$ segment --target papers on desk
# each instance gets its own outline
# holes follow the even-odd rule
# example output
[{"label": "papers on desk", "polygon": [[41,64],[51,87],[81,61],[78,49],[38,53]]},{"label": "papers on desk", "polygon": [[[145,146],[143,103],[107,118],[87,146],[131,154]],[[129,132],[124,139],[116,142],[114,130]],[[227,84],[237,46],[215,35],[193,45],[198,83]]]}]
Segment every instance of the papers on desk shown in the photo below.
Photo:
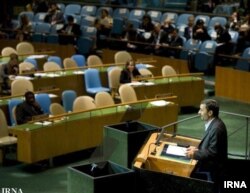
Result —
[{"label": "papers on desk", "polygon": [[15,79],[21,79],[32,80],[33,78],[32,77],[24,76],[15,76]]},{"label": "papers on desk", "polygon": [[33,124],[37,125],[41,125],[46,126],[52,124],[52,122],[48,121],[44,121],[42,122],[36,122]]},{"label": "papers on desk", "polygon": [[39,59],[47,57],[49,55],[32,55],[27,57],[28,58],[35,59]]},{"label": "papers on desk", "polygon": [[50,99],[51,98],[54,98],[59,97],[57,95],[53,94],[49,94]]},{"label": "papers on desk", "polygon": [[74,71],[73,74],[84,74],[86,72],[82,71]]},{"label": "papers on desk", "polygon": [[163,100],[156,100],[158,101],[154,101],[150,102],[151,105],[156,106],[165,106],[171,103],[171,102]]},{"label": "papers on desk", "polygon": [[134,86],[140,86],[144,85],[149,86],[149,85],[153,85],[156,83],[150,82],[130,82],[132,83],[127,83],[127,85]]},{"label": "papers on desk", "polygon": [[149,64],[148,64],[143,64],[147,67],[145,68],[152,68],[156,66]]},{"label": "papers on desk", "polygon": [[187,149],[186,147],[182,147],[175,145],[168,145],[168,148],[166,150],[166,154],[174,155],[177,156],[181,156],[185,157],[186,155],[186,149]]},{"label": "papers on desk", "polygon": [[47,77],[51,77],[51,78],[55,77],[59,77],[60,75],[59,74],[51,73],[46,73],[45,76]]}]

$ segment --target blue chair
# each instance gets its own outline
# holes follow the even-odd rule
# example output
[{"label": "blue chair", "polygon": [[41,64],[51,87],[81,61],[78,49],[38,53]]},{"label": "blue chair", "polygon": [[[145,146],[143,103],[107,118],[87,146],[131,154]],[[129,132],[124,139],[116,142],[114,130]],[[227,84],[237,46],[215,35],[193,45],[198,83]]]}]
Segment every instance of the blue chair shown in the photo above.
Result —
[{"label": "blue chair", "polygon": [[144,11],[146,10],[137,9],[133,9],[132,11],[131,9],[129,16],[129,20],[135,19],[140,20],[142,19],[146,12]]},{"label": "blue chair", "polygon": [[85,26],[81,26],[82,37],[87,37],[95,39],[96,38],[97,30],[95,27]]},{"label": "blue chair", "polygon": [[36,23],[39,22],[44,22],[44,20],[47,14],[46,12],[39,12],[35,14],[33,19],[35,23],[36,21]]},{"label": "blue chair", "polygon": [[187,40],[184,44],[183,47],[183,48],[180,53],[180,59],[184,59],[185,60],[189,58],[187,57],[191,54],[195,54],[198,51],[201,44],[201,41],[192,39]]},{"label": "blue chair", "polygon": [[147,68],[145,64],[139,63],[141,64],[137,64],[135,65],[138,70],[141,69],[146,69]]},{"label": "blue chair", "polygon": [[250,57],[250,47],[248,48],[246,48],[242,54],[241,58],[239,59],[238,60],[235,66],[235,69],[246,71],[250,71],[250,61],[249,63]]},{"label": "blue chair", "polygon": [[73,103],[77,96],[77,93],[73,90],[66,90],[62,92],[62,103],[64,108],[66,112],[72,111],[73,109]]},{"label": "blue chair", "polygon": [[139,28],[141,24],[141,20],[137,19],[130,19],[129,18],[128,23],[132,24],[134,29],[139,29]]},{"label": "blue chair", "polygon": [[84,55],[76,54],[74,55],[72,55],[71,58],[76,62],[78,67],[81,67],[86,66],[86,59]]},{"label": "blue chair", "polygon": [[167,18],[172,20],[173,24],[176,24],[178,18],[178,14],[176,13],[169,12],[165,12],[164,14],[163,12],[161,19],[161,23],[163,23]]},{"label": "blue chair", "polygon": [[16,121],[14,116],[16,116],[12,113],[14,113],[13,110],[13,108],[17,106],[19,104],[23,102],[23,101],[24,100],[20,99],[13,98],[9,100],[8,103],[8,109],[10,118],[10,122],[11,126],[12,126],[16,125]]},{"label": "blue chair", "polygon": [[225,17],[219,16],[215,16],[211,18],[210,19],[208,26],[208,29],[213,29],[215,24],[215,23],[219,23],[223,26],[225,26],[227,23],[227,19]]},{"label": "blue chair", "polygon": [[47,23],[43,23],[39,22],[40,23],[36,23],[34,34],[32,36],[32,40],[35,42],[44,42],[45,40],[46,35],[48,35],[50,33],[51,29],[51,24]]},{"label": "blue chair", "polygon": [[162,13],[159,11],[151,10],[147,12],[147,16],[148,15],[151,17],[152,21],[160,23],[159,22],[161,21]]},{"label": "blue chair", "polygon": [[129,10],[126,8],[116,8],[113,13],[113,18],[121,18],[126,20],[127,18],[128,20],[129,14]]},{"label": "blue chair", "polygon": [[86,37],[80,37],[77,41],[77,43],[78,53],[84,55],[89,55],[93,47],[94,42],[92,38]]},{"label": "blue chair", "polygon": [[97,7],[92,5],[86,5],[82,7],[80,15],[83,16],[95,16],[96,14]]},{"label": "blue chair", "polygon": [[36,100],[41,107],[44,113],[49,114],[50,114],[50,110],[51,100],[49,96],[49,94],[45,93],[38,93],[40,94],[36,94],[35,97]]},{"label": "blue chair", "polygon": [[26,62],[28,62],[33,64],[35,66],[35,70],[38,70],[38,67],[37,60],[33,58],[27,58],[23,61]]},{"label": "blue chair", "polygon": [[20,13],[19,12],[18,19],[19,23],[21,21],[21,17],[22,15],[26,15],[31,23],[32,22],[33,22],[34,17],[34,13],[31,11],[24,11]]},{"label": "blue chair", "polygon": [[81,25],[80,23],[81,28],[83,26],[94,26],[94,22],[95,24],[96,17],[92,16],[83,16],[81,20]]},{"label": "blue chair", "polygon": [[79,15],[81,11],[81,5],[79,4],[69,4],[65,6],[64,15],[71,15],[72,14]]},{"label": "blue chair", "polygon": [[48,62],[54,62],[58,64],[61,68],[63,68],[62,61],[62,59],[58,56],[49,56],[47,59]]},{"label": "blue chair", "polygon": [[113,20],[113,24],[111,32],[112,35],[122,35],[124,31],[124,19],[120,18],[114,18]]},{"label": "blue chair", "polygon": [[105,92],[109,92],[110,90],[109,88],[105,87],[102,86],[100,78],[99,70],[97,69],[87,69],[85,72],[84,76],[86,92],[93,95],[93,94],[97,94],[95,93],[103,91]]},{"label": "blue chair", "polygon": [[216,50],[217,45],[216,41],[212,40],[206,40],[208,41],[204,41],[201,45],[199,51],[202,52],[206,52],[210,54],[214,54],[215,52],[215,48]]},{"label": "blue chair", "polygon": [[178,17],[176,24],[178,26],[183,25],[181,24],[187,25],[188,23],[188,19],[191,15],[192,16],[194,15],[192,14],[182,13],[184,14],[180,14]]},{"label": "blue chair", "polygon": [[64,13],[65,9],[65,7],[66,7],[64,3],[57,3],[57,7],[61,10],[60,11]]},{"label": "blue chair", "polygon": [[206,52],[200,52],[195,55],[194,64],[194,68],[196,71],[203,72],[209,72],[210,68],[211,70],[213,66],[213,59],[214,59],[213,55],[210,54]]}]

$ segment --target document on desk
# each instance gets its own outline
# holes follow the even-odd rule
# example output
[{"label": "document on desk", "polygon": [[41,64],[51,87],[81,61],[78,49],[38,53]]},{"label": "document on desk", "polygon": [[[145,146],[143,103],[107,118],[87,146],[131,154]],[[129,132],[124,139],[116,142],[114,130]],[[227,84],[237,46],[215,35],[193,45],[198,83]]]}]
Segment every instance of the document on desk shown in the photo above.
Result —
[{"label": "document on desk", "polygon": [[186,149],[186,147],[182,147],[175,145],[168,145],[168,148],[166,150],[166,154],[169,154],[177,156],[186,156],[185,154],[186,152],[187,147]]}]

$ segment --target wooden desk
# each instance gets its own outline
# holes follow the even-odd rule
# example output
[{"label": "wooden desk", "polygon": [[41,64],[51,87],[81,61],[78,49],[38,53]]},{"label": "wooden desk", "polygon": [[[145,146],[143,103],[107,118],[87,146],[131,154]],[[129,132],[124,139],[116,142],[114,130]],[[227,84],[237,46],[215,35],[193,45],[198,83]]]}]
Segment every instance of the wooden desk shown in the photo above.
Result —
[{"label": "wooden desk", "polygon": [[[184,177],[189,177],[193,169],[197,162],[196,160],[190,159],[179,159],[171,157],[166,157],[161,155],[162,152],[165,144],[173,144],[175,145],[179,143],[190,145],[198,146],[200,140],[190,138],[182,136],[175,136],[174,138],[170,135],[165,135],[161,141],[160,145],[158,146],[155,145],[156,140],[159,133],[153,133],[150,137],[146,143],[141,149],[136,158],[135,157],[134,167],[139,168],[143,168],[147,170],[155,171]],[[154,155],[151,153],[155,151],[157,152]]]},{"label": "wooden desk", "polygon": [[238,70],[228,67],[221,67],[217,66],[216,68],[215,85],[215,95],[220,97],[224,97],[239,101],[241,102],[250,103],[250,91],[249,87],[250,83],[250,72],[246,72],[244,71]]},{"label": "wooden desk", "polygon": [[173,77],[167,78],[153,79],[145,83],[147,84],[151,82],[154,84],[150,85],[148,85],[142,84],[144,85],[133,86],[136,92],[138,99],[153,98],[157,95],[168,94],[170,93],[178,97],[177,100],[178,100],[178,104],[180,107],[189,106],[194,106],[198,107],[200,103],[200,101],[204,99],[204,81],[202,78],[198,77],[190,76],[186,76],[188,77]]},{"label": "wooden desk", "polygon": [[69,114],[64,120],[56,121],[49,125],[45,126],[46,125],[27,124],[21,125],[10,129],[11,134],[18,137],[17,148],[17,159],[22,162],[31,163],[76,151],[82,150],[97,146],[101,144],[103,137],[103,129],[104,125],[115,124],[126,121],[133,120],[137,120],[157,126],[163,126],[177,120],[178,111],[178,107],[176,104],[172,103],[166,106],[153,106],[146,102],[140,102],[140,101],[134,104],[132,109],[126,107],[126,105],[121,106],[117,105],[118,106],[103,109],[88,111],[71,115]]}]

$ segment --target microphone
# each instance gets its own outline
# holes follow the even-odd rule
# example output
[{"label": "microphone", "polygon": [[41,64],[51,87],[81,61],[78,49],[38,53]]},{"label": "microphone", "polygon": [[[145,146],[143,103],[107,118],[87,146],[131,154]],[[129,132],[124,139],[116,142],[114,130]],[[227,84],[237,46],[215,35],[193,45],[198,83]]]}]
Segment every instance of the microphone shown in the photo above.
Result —
[{"label": "microphone", "polygon": [[[160,140],[165,132],[165,129],[172,126],[186,121],[199,117],[201,115],[197,115],[190,117],[174,122],[166,125],[160,128],[161,130],[161,131],[156,140],[155,145],[159,145],[160,144]],[[173,135],[174,136],[176,136],[175,132]]]},{"label": "microphone", "polygon": [[[160,145],[160,141],[164,133],[166,133],[165,130],[167,128],[180,123],[196,118],[200,116],[201,115],[197,115],[190,117],[174,122],[161,127],[160,126],[161,131],[159,135],[158,135],[155,143],[154,144],[156,145],[154,151],[150,153],[152,154],[150,155],[156,155],[157,151],[156,150],[156,146],[159,146]],[[174,133],[172,137],[175,137],[176,135],[176,133]]]}]

